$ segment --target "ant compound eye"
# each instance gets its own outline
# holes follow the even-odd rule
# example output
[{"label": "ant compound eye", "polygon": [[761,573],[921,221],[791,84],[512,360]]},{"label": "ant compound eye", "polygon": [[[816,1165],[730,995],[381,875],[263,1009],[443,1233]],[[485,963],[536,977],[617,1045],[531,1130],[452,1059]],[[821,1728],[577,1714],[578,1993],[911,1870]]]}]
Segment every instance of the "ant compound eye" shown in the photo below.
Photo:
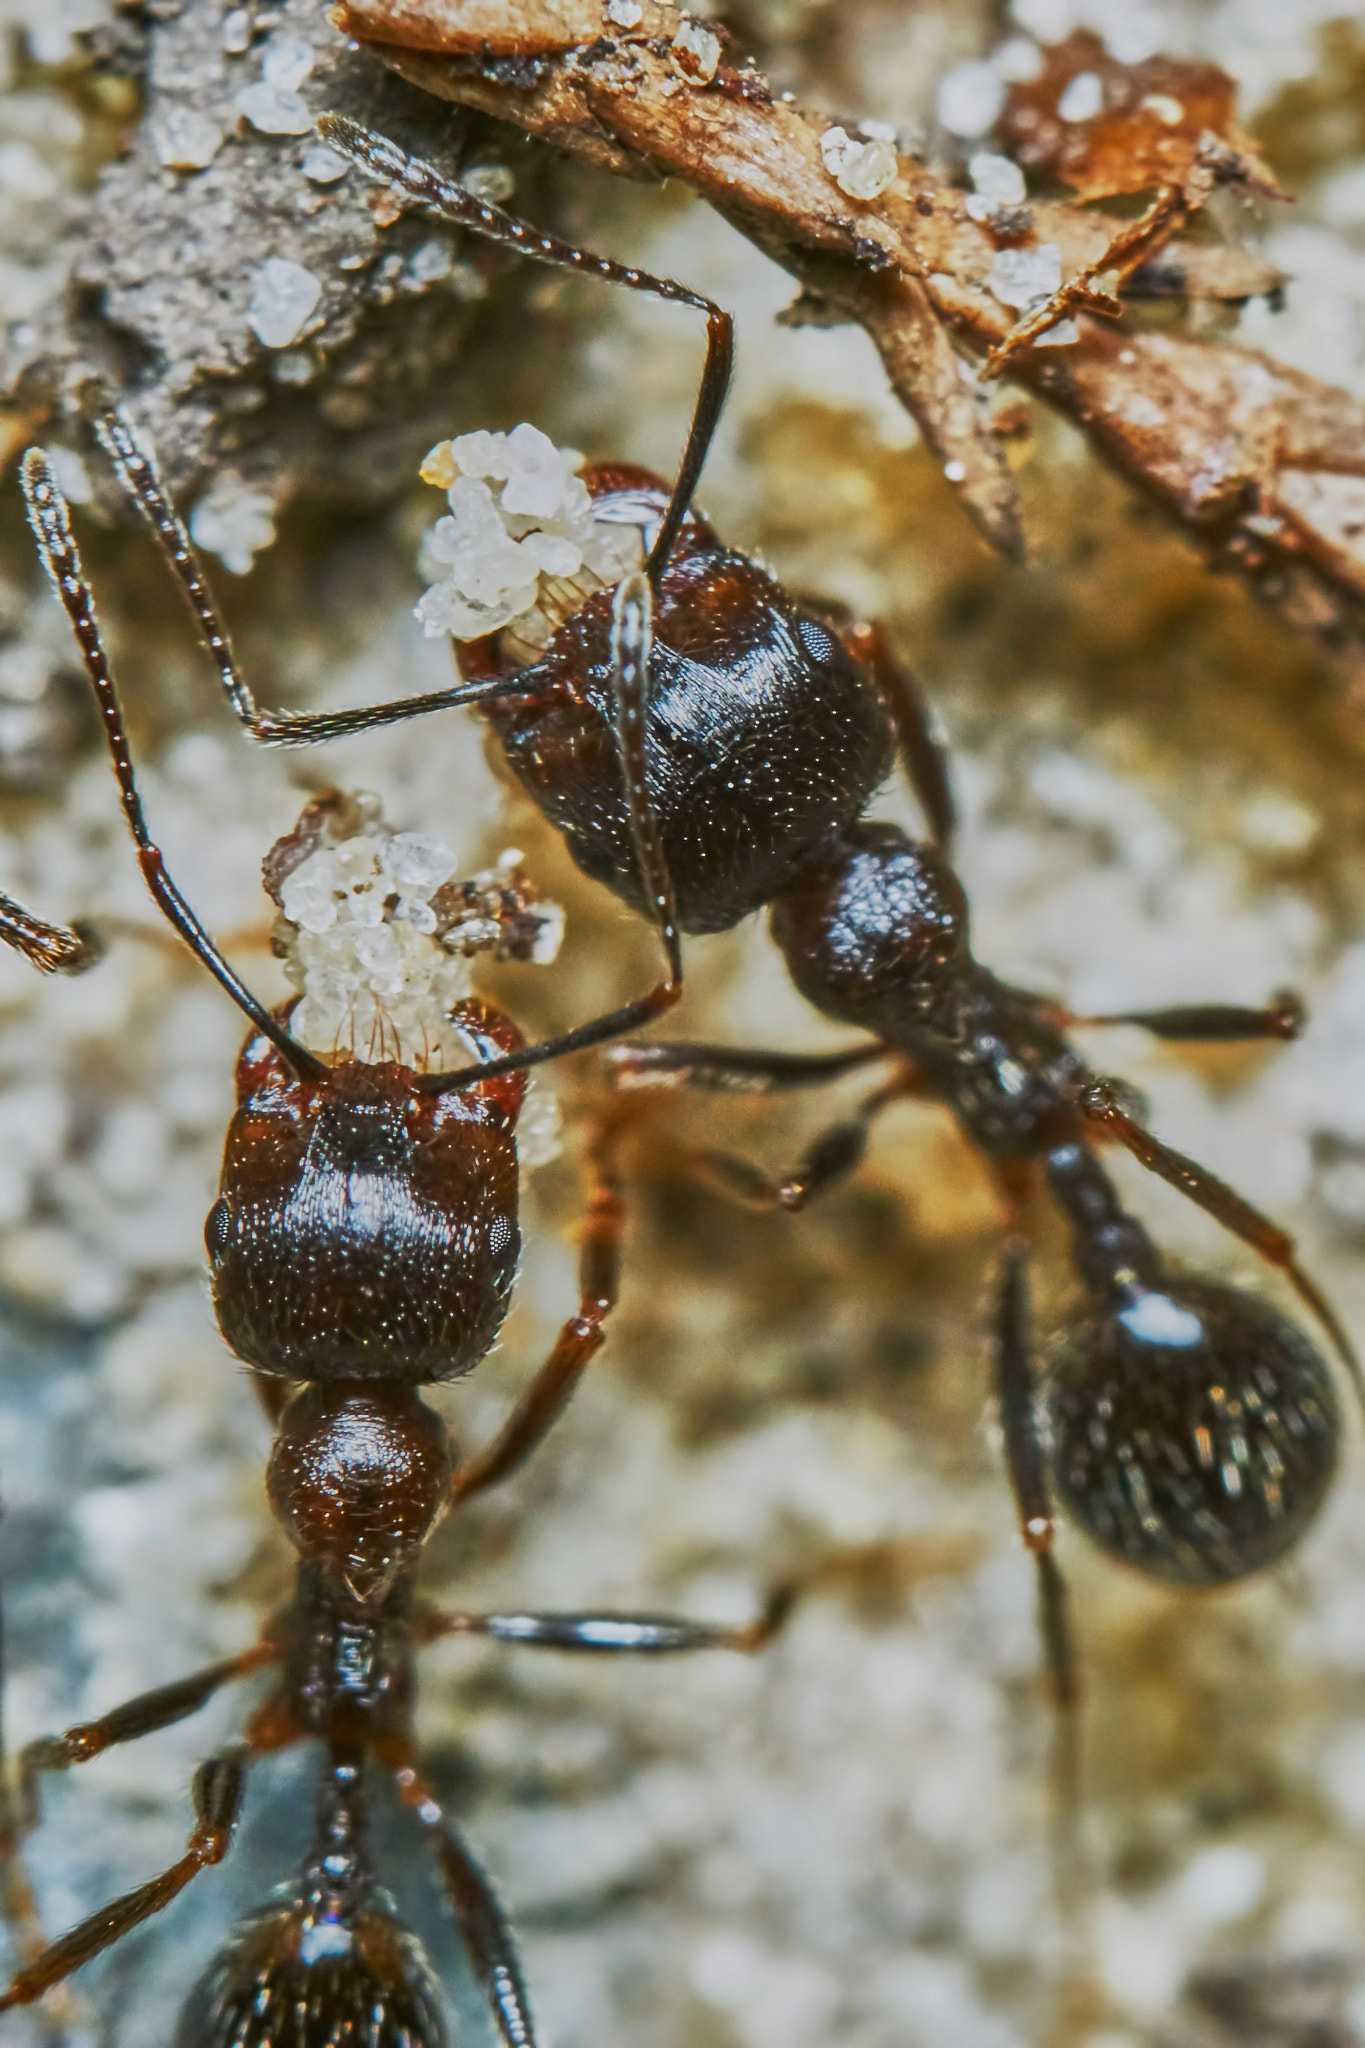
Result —
[{"label": "ant compound eye", "polygon": [[802,614],[798,614],[795,621],[797,632],[810,658],[821,666],[831,666],[838,658],[838,647],[831,633],[816,621]]},{"label": "ant compound eye", "polygon": [[210,1261],[215,1263],[222,1258],[228,1247],[231,1232],[232,1214],[230,1203],[221,1196],[209,1211],[204,1228],[205,1244]]},{"label": "ant compound eye", "polygon": [[1067,1514],[1109,1554],[1153,1576],[1199,1587],[1230,1583],[1273,1564],[1300,1541],[1323,1501],[1337,1462],[1341,1418],[1329,1368],[1297,1325],[1257,1297],[1204,1281],[1181,1280],[1135,1294],[1125,1305],[1086,1322],[1069,1338],[1048,1380],[1055,1486]]},{"label": "ant compound eye", "polygon": [[235,2048],[248,2041],[267,2048],[287,2040],[292,2048],[329,2048],[338,2041],[363,2040],[368,2048],[448,2048],[435,1977],[419,1942],[371,1896],[361,1908],[344,1916],[311,1911],[296,1901],[252,1915],[215,1959],[186,2006],[176,2034],[176,2048]]}]

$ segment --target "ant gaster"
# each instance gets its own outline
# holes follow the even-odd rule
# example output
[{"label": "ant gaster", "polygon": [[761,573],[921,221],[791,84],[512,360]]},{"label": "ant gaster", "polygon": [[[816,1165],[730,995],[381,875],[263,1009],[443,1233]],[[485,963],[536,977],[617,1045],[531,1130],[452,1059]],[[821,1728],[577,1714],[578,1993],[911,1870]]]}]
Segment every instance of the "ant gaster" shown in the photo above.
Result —
[{"label": "ant gaster", "polygon": [[509,1474],[542,1437],[595,1349],[614,1297],[621,1218],[610,1115],[592,1145],[596,1182],[582,1254],[582,1301],[524,1399],[486,1453],[462,1465],[420,1387],[466,1373],[488,1350],[505,1313],[518,1251],[515,1128],[527,1078],[514,1068],[521,1035],[500,1011],[471,1000],[454,1021],[489,1064],[446,1074],[310,1051],[241,984],[180,893],[146,827],[119,704],[63,500],[44,453],[28,452],[22,482],[40,551],[74,629],[97,702],[125,813],[150,892],[169,921],[250,1020],[219,1194],[206,1228],[219,1327],[256,1376],[277,1429],[266,1480],[272,1513],[299,1556],[293,1598],[248,1650],[25,1750],[18,1814],[5,1807],[2,1848],[35,1818],[38,1779],[190,1716],[227,1682],[269,1669],[275,1681],[237,1740],[198,1768],[193,1785],[195,1824],[182,1858],[46,1947],[32,1939],[29,1959],[0,1996],[0,2012],[29,2003],[170,1903],[199,1873],[227,1855],[251,1763],[308,1737],[320,1740],[324,1757],[313,1842],[295,1885],[239,1928],[193,1996],[177,2036],[183,2048],[311,2048],[362,2037],[373,2048],[444,2048],[438,1990],[420,1949],[375,1885],[365,1837],[366,1777],[385,1772],[428,1834],[463,1940],[507,2048],[533,2048],[535,2033],[512,1935],[484,1876],[421,1774],[412,1738],[416,1648],[444,1635],[475,1634],[566,1650],[668,1653],[710,1647],[754,1650],[769,1638],[790,1603],[780,1594],[754,1626],[729,1629],[658,1616],[436,1613],[417,1606],[414,1579],[425,1540],[444,1510]]},{"label": "ant gaster", "polygon": [[[622,700],[621,592],[597,591],[560,621],[540,659],[526,664],[501,632],[459,647],[465,680],[448,690],[337,714],[261,714],[232,666],[154,469],[118,418],[101,423],[101,438],[169,550],[219,659],[230,702],[255,738],[297,745],[464,703],[483,707],[523,788],[562,831],[579,866],[658,921],[670,953],[670,982],[645,1000],[664,1008],[680,976],[676,931],[723,931],[763,904],[796,985],[823,1013],[872,1034],[860,1047],[823,1057],[657,1044],[616,1051],[618,1078],[764,1090],[811,1085],[883,1056],[896,1059],[893,1078],[822,1139],[792,1176],[770,1182],[739,1162],[708,1154],[706,1168],[738,1195],[795,1209],[857,1163],[873,1116],[889,1101],[916,1093],[944,1102],[993,1167],[1010,1223],[994,1349],[1007,1461],[1025,1542],[1035,1557],[1053,1697],[1070,1707],[1076,1684],[1053,1541],[1052,1482],[1075,1520],[1104,1548],[1144,1572],[1190,1584],[1224,1584],[1269,1565],[1297,1543],[1329,1487],[1341,1429],[1330,1372],[1298,1327],[1269,1305],[1234,1288],[1168,1274],[1144,1228],[1125,1212],[1092,1144],[1115,1140],[1280,1268],[1327,1331],[1360,1391],[1361,1372],[1343,1328],[1295,1258],[1291,1239],[1206,1170],[1162,1144],[1129,1116],[1116,1089],[1092,1076],[1064,1034],[1075,1022],[1138,1022],[1162,1038],[1211,1042],[1294,1036],[1302,1018],[1291,998],[1259,1011],[1215,1004],[1085,1020],[1000,981],[970,955],[965,893],[947,858],[954,816],[947,775],[916,688],[878,630],[831,608],[796,604],[764,569],[725,546],[689,504],[725,395],[733,342],[730,315],[682,286],[572,248],[490,207],[373,132],[332,114],[319,123],[326,140],[413,203],[530,257],[696,307],[708,317],[707,363],[676,483],[618,464],[583,472],[596,516],[644,528],[648,596],[631,609],[641,687]],[[1048,1379],[1046,1432],[1034,1397],[1027,1292],[1030,1195],[1042,1179],[1071,1222],[1074,1264],[1092,1305]],[[898,751],[928,822],[927,844],[862,816]],[[583,1031],[531,1052],[536,1057],[589,1039]],[[631,856],[648,838],[657,862]]]}]

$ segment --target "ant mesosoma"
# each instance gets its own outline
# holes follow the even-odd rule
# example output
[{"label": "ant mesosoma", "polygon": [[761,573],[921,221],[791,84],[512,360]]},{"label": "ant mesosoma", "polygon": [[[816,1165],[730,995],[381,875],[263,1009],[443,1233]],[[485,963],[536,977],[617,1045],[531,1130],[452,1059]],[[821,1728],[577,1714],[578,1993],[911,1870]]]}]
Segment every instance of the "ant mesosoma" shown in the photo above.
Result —
[{"label": "ant mesosoma", "polygon": [[[32,449],[22,465],[25,494],[39,549],[80,645],[142,873],[161,912],[250,1021],[219,1191],[205,1227],[217,1317],[226,1341],[251,1369],[276,1430],[266,1481],[272,1513],[299,1556],[293,1598],[248,1650],[25,1749],[16,1809],[5,1808],[2,1849],[35,1820],[38,1780],[188,1717],[228,1682],[269,1669],[275,1681],[235,1742],[200,1766],[193,1781],[194,1826],[182,1858],[29,1958],[0,1996],[0,2013],[30,2003],[166,1906],[200,1873],[227,1855],[251,1763],[306,1738],[319,1741],[324,1759],[312,1843],[296,1883],[241,1925],[192,1997],[178,2037],[187,2048],[312,2048],[361,2037],[374,2048],[440,2048],[447,2038],[429,1965],[374,1880],[366,1845],[366,1777],[385,1772],[427,1833],[471,1961],[507,2048],[534,2048],[533,2022],[511,1932],[482,1872],[420,1773],[412,1732],[415,1650],[437,1638],[464,1633],[571,1651],[670,1653],[713,1647],[754,1650],[769,1639],[791,1603],[783,1592],[750,1627],[723,1627],[652,1615],[440,1613],[417,1605],[414,1585],[423,1545],[442,1512],[509,1475],[542,1438],[595,1349],[616,1296],[621,1206],[614,1152],[619,1119],[609,1109],[591,1144],[594,1187],[582,1252],[580,1304],[522,1401],[487,1450],[462,1464],[419,1388],[466,1374],[489,1350],[506,1310],[518,1253],[516,1126],[526,1086],[518,1028],[490,1004],[466,1001],[452,1021],[486,1063],[444,1073],[310,1050],[241,983],[180,893],[145,822],[116,692],[63,499],[45,455]],[[35,947],[54,929],[15,906]]]},{"label": "ant mesosoma", "polygon": [[[731,316],[683,286],[594,256],[512,219],[374,133],[332,114],[319,124],[327,141],[415,204],[542,262],[616,282],[705,312],[709,344],[693,420],[675,484],[628,465],[591,465],[582,473],[596,520],[640,528],[648,545],[641,596],[630,611],[637,688],[622,696],[622,586],[560,595],[543,651],[502,629],[458,643],[465,680],[449,690],[334,714],[261,714],[236,670],[156,471],[117,416],[97,423],[104,444],[165,545],[216,655],[232,708],[257,740],[298,745],[453,706],[480,705],[500,738],[515,778],[565,837],[578,866],[661,925],[671,977],[645,1001],[660,1011],[679,991],[677,932],[724,931],[763,905],[797,988],[822,1012],[872,1035],[846,1052],[809,1057],[738,1048],[654,1044],[615,1051],[617,1079],[767,1091],[812,1085],[889,1056],[894,1077],[820,1140],[793,1174],[772,1182],[741,1162],[706,1154],[707,1171],[740,1197],[796,1209],[857,1164],[873,1119],[887,1103],[917,1093],[947,1105],[992,1166],[1009,1222],[994,1348],[1007,1465],[1025,1542],[1035,1559],[1051,1689],[1067,1720],[1077,1695],[1062,1581],[1053,1551],[1052,1488],[1099,1546],[1150,1575],[1195,1585],[1225,1584],[1270,1565],[1298,1542],[1325,1494],[1336,1463],[1341,1420],[1329,1370],[1297,1326],[1263,1301],[1222,1284],[1167,1274],[1148,1234],[1124,1209],[1092,1146],[1114,1140],[1281,1269],[1326,1331],[1360,1392],[1361,1370],[1338,1319],[1295,1259],[1292,1240],[1221,1181],[1144,1130],[1066,1041],[1073,1023],[1137,1022],[1164,1039],[1211,1042],[1294,1036],[1301,1014],[1289,998],[1260,1011],[1213,1004],[1087,1020],[1000,981],[970,955],[966,898],[948,857],[955,816],[946,770],[918,692],[878,629],[829,606],[797,605],[759,565],[726,547],[689,503],[725,398],[732,351]],[[1047,1379],[1045,1429],[1034,1390],[1028,1305],[1029,1205],[1043,1180],[1071,1224],[1074,1265],[1093,1306]],[[863,815],[889,769],[897,751],[928,823],[925,844]],[[639,859],[641,801],[652,818],[653,866]],[[590,1041],[592,1027],[533,1053]]]}]

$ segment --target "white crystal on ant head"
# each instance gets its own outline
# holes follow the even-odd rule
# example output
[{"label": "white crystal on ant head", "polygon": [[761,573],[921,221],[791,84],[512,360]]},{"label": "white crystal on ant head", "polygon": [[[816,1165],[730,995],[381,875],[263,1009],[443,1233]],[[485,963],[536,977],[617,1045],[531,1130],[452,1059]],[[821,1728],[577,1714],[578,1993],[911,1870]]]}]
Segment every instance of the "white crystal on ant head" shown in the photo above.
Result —
[{"label": "white crystal on ant head", "polygon": [[[284,916],[303,930],[317,935],[342,924],[369,928],[382,922],[386,898],[394,893],[395,879],[385,857],[386,848],[368,834],[357,834],[335,847],[320,849],[295,868],[282,883],[280,894]],[[449,873],[456,859],[451,854]]]},{"label": "white crystal on ant head", "polygon": [[427,901],[458,865],[455,853],[435,840],[416,833],[390,834],[376,811],[362,829],[332,843],[321,844],[286,875],[279,886],[286,972],[302,999],[291,1016],[291,1028],[303,1043],[327,1055],[343,1049],[357,1058],[399,1060],[418,1066],[462,1063],[468,1050],[449,1024],[449,1012],[469,994],[469,965],[431,936],[437,920]]},{"label": "white crystal on ant head", "polygon": [[617,582],[643,559],[643,540],[639,527],[596,520],[587,488],[578,474],[584,459],[576,451],[560,449],[536,427],[522,422],[509,435],[481,430],[436,445],[419,472],[425,481],[446,489],[451,516],[439,520],[423,539],[422,570],[433,579],[415,611],[429,637],[475,638],[508,627],[530,652],[544,646],[559,624],[595,590]]},{"label": "white crystal on ant head", "polygon": [[361,792],[318,800],[267,860],[268,886],[281,911],[273,937],[288,979],[301,998],[290,1017],[290,1029],[303,1044],[328,1058],[343,1054],[362,1061],[396,1061],[428,1072],[466,1065],[474,1051],[456,1019],[470,992],[470,958],[480,951],[534,962],[554,957],[564,921],[559,906],[540,901],[512,860],[446,889],[458,863],[455,852],[435,838],[416,832],[393,833],[385,824],[378,797]]},{"label": "white crystal on ant head", "polygon": [[457,863],[456,855],[439,842],[420,834],[409,832],[394,835],[387,846],[387,861],[394,878],[402,885],[407,898],[424,901],[453,873]]}]

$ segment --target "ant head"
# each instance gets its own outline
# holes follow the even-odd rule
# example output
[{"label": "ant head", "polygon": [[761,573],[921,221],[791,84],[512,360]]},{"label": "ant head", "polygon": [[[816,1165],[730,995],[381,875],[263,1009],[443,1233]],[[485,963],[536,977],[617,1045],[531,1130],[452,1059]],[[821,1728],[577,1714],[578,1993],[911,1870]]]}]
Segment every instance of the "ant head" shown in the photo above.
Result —
[{"label": "ant head", "polygon": [[298,1899],[252,1914],[215,1959],[181,2014],[175,2048],[232,2048],[249,2041],[264,2045],[287,2039],[299,2048],[323,2048],[338,2041],[363,2040],[368,2048],[447,2048],[436,1979],[420,1944],[370,1890],[360,1907],[335,1916]]},{"label": "ant head", "polygon": [[452,1463],[449,1439],[443,1421],[410,1390],[394,1385],[368,1387],[344,1384],[305,1386],[289,1403],[281,1417],[268,1468],[267,1489],[274,1515],[304,1560],[340,1578],[362,1604],[381,1599],[400,1574],[411,1570],[429,1533],[449,1497]]},{"label": "ant head", "polygon": [[1226,1287],[1193,1279],[1172,1279],[1155,1288],[1135,1288],[1070,1334],[1047,1386],[1056,1490],[1067,1512],[1103,1550],[1151,1575],[1189,1585],[1210,1586],[1233,1582],[1274,1563],[1301,1539],[1325,1496],[1337,1462],[1341,1418],[1329,1369],[1299,1327],[1263,1300]]},{"label": "ant head", "polygon": [[797,987],[815,1006],[830,1015],[889,1037],[933,1007],[954,983],[968,955],[968,907],[960,882],[944,858],[887,823],[856,823],[831,839],[772,906],[771,928]]},{"label": "ant head", "polygon": [[220,1330],[238,1355],[265,1373],[303,1380],[394,1378],[417,1384],[458,1377],[487,1354],[507,1309],[519,1247],[514,1119],[525,1081],[519,1073],[461,1091],[428,1086],[406,1066],[348,1061],[301,1078],[267,1040],[256,1036],[245,1046],[238,1069],[239,1105],[227,1134],[219,1198],[207,1218],[205,1234]]},{"label": "ant head", "polygon": [[[802,613],[760,565],[722,547],[709,525],[688,513],[654,589],[653,640],[649,666],[649,786],[684,931],[724,931],[767,902],[833,830],[857,817],[890,768],[891,740],[883,703],[870,673],[832,628]],[[646,891],[637,871],[615,730],[612,590],[623,570],[602,565],[598,589],[578,578],[550,578],[532,610],[490,636],[460,643],[460,671],[468,681],[494,684],[516,673],[517,692],[488,699],[483,707],[522,786],[566,839],[577,865],[637,909],[646,909]],[[596,532],[615,536],[638,530],[651,546],[669,505],[669,489],[647,471],[616,463],[584,471]]]}]

